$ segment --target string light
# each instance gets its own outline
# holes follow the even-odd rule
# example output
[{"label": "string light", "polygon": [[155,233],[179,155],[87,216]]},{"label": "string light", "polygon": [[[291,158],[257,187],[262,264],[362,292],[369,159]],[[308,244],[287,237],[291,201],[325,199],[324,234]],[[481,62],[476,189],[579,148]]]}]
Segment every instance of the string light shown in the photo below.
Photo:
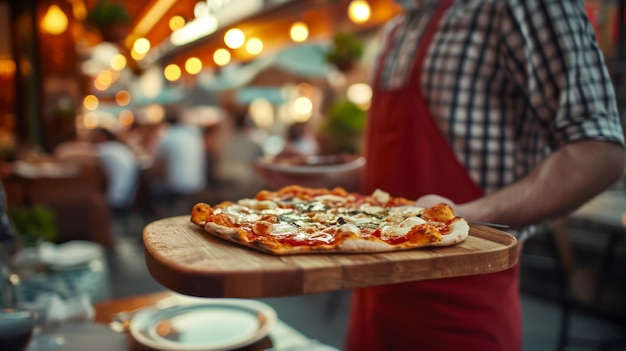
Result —
[{"label": "string light", "polygon": [[348,11],[348,15],[351,20],[355,23],[363,23],[370,19],[371,11],[370,6],[368,2],[364,0],[354,0],[349,4]]},{"label": "string light", "polygon": [[58,5],[50,5],[46,13],[42,19],[41,25],[44,30],[49,33],[55,35],[59,35],[65,32],[69,24],[67,15],[64,13]]},{"label": "string light", "polygon": [[242,30],[241,30],[237,28],[233,28],[228,30],[225,34],[224,39],[226,46],[232,49],[236,49],[239,48],[244,45],[245,41],[245,35]]},{"label": "string light", "polygon": [[220,66],[223,66],[229,63],[231,59],[231,56],[229,51],[225,49],[221,48],[219,49],[218,49],[214,52],[213,59],[216,64]]},{"label": "string light", "polygon": [[246,43],[246,49],[248,53],[252,55],[256,55],[260,54],[263,50],[263,43],[259,38],[253,37],[255,38],[250,38]]},{"label": "string light", "polygon": [[185,65],[185,70],[190,74],[195,75],[199,73],[202,69],[203,65],[202,66],[202,62],[199,58],[195,57],[191,57],[186,60]]},{"label": "string light", "polygon": [[172,81],[177,81],[181,76],[181,70],[179,66],[175,64],[169,64],[164,68],[164,72],[163,73],[165,78],[169,81],[174,82]]},{"label": "string light", "polygon": [[303,42],[307,39],[309,34],[308,27],[305,22],[296,22],[291,25],[290,30],[290,35],[291,39],[295,42]]}]

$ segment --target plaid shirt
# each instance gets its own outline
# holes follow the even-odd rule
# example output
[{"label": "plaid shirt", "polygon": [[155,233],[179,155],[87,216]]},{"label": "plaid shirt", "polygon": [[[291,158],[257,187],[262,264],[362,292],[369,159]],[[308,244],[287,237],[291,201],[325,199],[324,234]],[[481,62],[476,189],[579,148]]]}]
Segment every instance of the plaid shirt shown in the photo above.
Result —
[{"label": "plaid shirt", "polygon": [[[528,174],[551,151],[567,143],[585,139],[604,140],[625,144],[611,81],[581,1],[537,0],[490,0],[462,1],[456,0],[444,16],[427,54],[421,79],[422,91],[439,126],[458,157],[469,171],[471,177],[488,193],[505,186]],[[392,40],[392,48],[383,67],[378,89],[392,90],[403,86],[410,75],[411,64],[422,33],[436,6],[438,1],[422,1],[422,5],[391,21],[384,29],[383,40]],[[395,37],[388,36],[394,28]]]}]

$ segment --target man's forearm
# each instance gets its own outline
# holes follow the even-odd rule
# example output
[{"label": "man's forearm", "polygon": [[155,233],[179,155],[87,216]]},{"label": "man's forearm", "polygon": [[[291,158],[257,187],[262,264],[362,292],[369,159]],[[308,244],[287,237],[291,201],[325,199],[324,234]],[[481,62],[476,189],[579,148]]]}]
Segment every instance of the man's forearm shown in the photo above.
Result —
[{"label": "man's forearm", "polygon": [[596,141],[583,141],[566,145],[559,149],[522,180],[480,199],[464,204],[458,205],[456,210],[460,215],[474,220],[507,224],[513,228],[517,228],[566,215],[571,212],[618,180],[624,173],[626,154],[621,146],[613,143]]}]

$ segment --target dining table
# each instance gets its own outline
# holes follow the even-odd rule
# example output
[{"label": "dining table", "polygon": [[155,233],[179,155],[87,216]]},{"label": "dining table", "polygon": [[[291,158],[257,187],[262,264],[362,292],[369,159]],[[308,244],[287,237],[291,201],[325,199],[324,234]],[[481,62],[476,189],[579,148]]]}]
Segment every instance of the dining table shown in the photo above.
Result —
[{"label": "dining table", "polygon": [[[116,316],[123,314],[127,316],[129,324],[134,315],[151,308],[168,307],[176,306],[177,302],[184,301],[186,297],[166,289],[162,291],[110,299],[93,304],[93,318],[71,319],[58,323],[46,326],[43,330],[34,335],[26,351],[82,351],[86,350],[95,351],[148,351],[179,350],[178,348],[155,348],[136,339],[129,328],[119,328]],[[314,345],[320,346],[319,350],[336,350],[331,347],[312,339],[281,320],[277,319],[276,323],[259,339],[248,344],[227,350],[234,351],[256,351],[267,350],[278,351]],[[188,350],[181,343],[180,350]],[[167,306],[162,303],[166,301],[171,302]],[[195,302],[202,304],[202,299]],[[221,348],[209,349],[216,350]]]},{"label": "dining table", "polygon": [[[121,313],[136,313],[146,308],[157,306],[162,302],[177,298],[184,299],[185,297],[168,290],[163,291],[102,301],[94,305],[95,314],[94,323],[106,326],[110,326],[115,316]],[[268,334],[257,341],[245,346],[234,349],[240,351],[258,351],[271,349],[277,351],[310,344],[315,343],[315,341],[309,338],[299,331],[279,319],[275,325]],[[130,333],[126,332],[125,345],[120,351],[126,350],[133,351],[159,351],[137,341]]]}]

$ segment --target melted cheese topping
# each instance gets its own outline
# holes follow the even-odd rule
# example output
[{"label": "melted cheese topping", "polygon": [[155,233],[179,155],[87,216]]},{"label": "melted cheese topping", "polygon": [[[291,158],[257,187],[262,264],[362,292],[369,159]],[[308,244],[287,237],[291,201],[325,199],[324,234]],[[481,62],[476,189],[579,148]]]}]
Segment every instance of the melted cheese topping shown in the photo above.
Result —
[{"label": "melted cheese topping", "polygon": [[268,235],[293,245],[306,245],[331,244],[348,236],[365,237],[376,237],[382,240],[396,243],[401,241],[414,228],[428,222],[420,217],[425,208],[409,205],[392,206],[388,205],[391,198],[387,192],[376,190],[367,201],[362,201],[353,194],[346,197],[333,194],[326,194],[313,197],[310,201],[292,195],[281,197],[275,193],[265,192],[263,199],[243,199],[234,204],[230,203],[214,209],[215,214],[223,213],[229,217],[236,226],[254,228],[256,235]]}]

